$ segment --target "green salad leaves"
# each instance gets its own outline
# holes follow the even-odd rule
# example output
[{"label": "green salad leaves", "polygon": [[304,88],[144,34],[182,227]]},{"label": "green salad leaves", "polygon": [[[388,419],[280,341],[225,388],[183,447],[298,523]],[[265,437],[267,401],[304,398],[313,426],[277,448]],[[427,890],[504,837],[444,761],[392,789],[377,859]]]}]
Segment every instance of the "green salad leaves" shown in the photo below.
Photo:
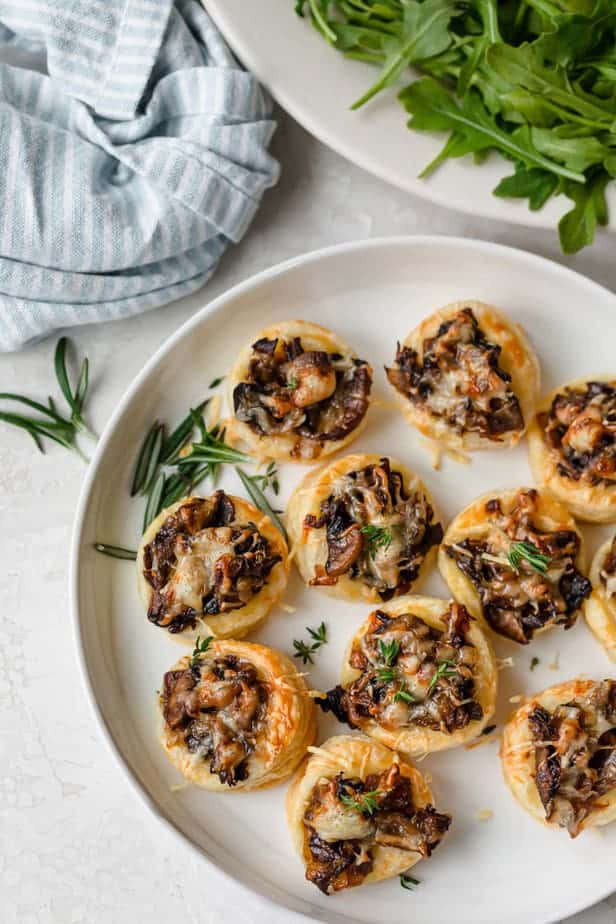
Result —
[{"label": "green salad leaves", "polygon": [[362,107],[380,92],[396,84],[411,65],[421,76],[398,94],[408,114],[411,130],[449,133],[442,150],[420,175],[427,176],[446,160],[472,154],[478,163],[495,151],[512,163],[512,172],[492,190],[496,196],[527,200],[530,210],[540,209],[553,196],[562,195],[571,200],[571,207],[558,224],[562,251],[573,254],[593,241],[596,228],[608,222],[605,188],[616,173],[616,4],[611,0],[423,0],[298,0],[295,11],[309,18],[327,42],[350,58],[367,61],[381,68],[379,76],[352,108]]}]

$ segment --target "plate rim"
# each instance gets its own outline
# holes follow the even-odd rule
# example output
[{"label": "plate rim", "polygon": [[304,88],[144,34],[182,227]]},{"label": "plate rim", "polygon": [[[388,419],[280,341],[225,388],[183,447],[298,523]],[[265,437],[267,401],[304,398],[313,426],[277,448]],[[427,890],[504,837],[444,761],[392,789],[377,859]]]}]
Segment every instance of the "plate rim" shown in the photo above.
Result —
[{"label": "plate rim", "polygon": [[[284,83],[272,82],[259,58],[254,56],[249,42],[244,42],[241,36],[231,28],[224,17],[223,0],[201,0],[204,7],[244,67],[254,74],[281,108],[318,140],[346,160],[391,186],[429,202],[471,217],[500,221],[520,227],[546,229],[557,235],[557,221],[548,217],[540,210],[531,212],[528,208],[513,209],[506,216],[497,214],[486,205],[479,204],[474,210],[448,198],[447,194],[439,191],[438,184],[432,184],[410,174],[406,180],[395,180],[380,161],[347,143],[342,135],[337,135],[328,125],[321,122],[289,94]],[[605,227],[599,229],[600,233],[616,234],[616,222],[610,220]]]},{"label": "plate rim", "polygon": [[[150,372],[164,359],[187,334],[236,298],[267,281],[291,272],[297,268],[351,252],[413,246],[442,246],[491,252],[529,261],[543,267],[548,272],[564,274],[595,293],[607,294],[616,303],[616,295],[604,286],[580,272],[555,261],[524,249],[476,238],[433,234],[383,236],[356,240],[314,249],[268,267],[231,286],[204,304],[190,317],[165,338],[128,385],[116,407],[103,428],[82,484],[72,526],[69,567],[69,606],[74,648],[80,678],[90,709],[102,738],[132,791],[155,818],[205,862],[215,874],[271,907],[285,912],[291,920],[318,923],[318,919],[309,914],[284,906],[263,892],[232,875],[173,822],[155,800],[124,757],[99,704],[86,657],[79,604],[81,572],[82,539],[91,496],[101,460],[119,421]],[[570,916],[592,907],[614,894],[616,882],[590,903],[583,899],[566,913]],[[525,924],[558,924],[562,919],[560,914],[555,917],[537,916]]]}]

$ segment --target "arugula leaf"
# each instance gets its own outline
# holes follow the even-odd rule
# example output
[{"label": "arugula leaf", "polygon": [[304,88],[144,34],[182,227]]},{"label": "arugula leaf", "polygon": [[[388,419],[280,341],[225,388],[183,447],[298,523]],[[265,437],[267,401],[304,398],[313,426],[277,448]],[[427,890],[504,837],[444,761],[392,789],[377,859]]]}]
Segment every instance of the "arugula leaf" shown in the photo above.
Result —
[{"label": "arugula leaf", "polygon": [[554,174],[542,169],[534,168],[527,168],[521,164],[517,164],[515,173],[501,180],[492,193],[498,197],[529,198],[529,208],[534,211],[541,208],[554,192],[558,184],[558,179]]},{"label": "arugula leaf", "polygon": [[426,176],[447,157],[459,157],[469,153],[478,153],[495,148],[530,167],[539,167],[580,183],[584,182],[583,174],[569,169],[542,155],[533,147],[529,126],[522,126],[511,134],[499,127],[494,119],[485,108],[478,94],[474,90],[468,93],[460,106],[446,90],[431,78],[423,78],[402,91],[398,96],[412,117],[408,124],[412,129],[436,131],[450,130],[452,134],[441,153],[424,170],[420,176]]},{"label": "arugula leaf", "polygon": [[562,125],[551,129],[533,127],[531,131],[531,137],[536,148],[543,154],[566,165],[570,169],[579,172],[583,172],[594,165],[603,163],[607,158],[614,154],[614,149],[605,144],[594,134],[583,133],[577,126]]},{"label": "arugula leaf", "polygon": [[403,16],[401,34],[385,41],[383,48],[386,57],[383,69],[379,78],[365,94],[352,105],[351,109],[358,109],[382,90],[396,82],[404,71],[411,63],[440,54],[448,48],[451,43],[451,38],[448,27],[457,5],[457,0],[425,0],[421,3],[416,0],[402,0]]},{"label": "arugula leaf", "polygon": [[608,213],[605,195],[605,189],[610,177],[606,171],[600,171],[583,186],[575,183],[565,183],[562,190],[574,203],[574,207],[561,218],[558,227],[561,246],[565,254],[574,254],[593,241],[597,225],[606,226],[608,219]]},{"label": "arugula leaf", "polygon": [[475,0],[475,6],[481,18],[483,28],[483,32],[475,41],[474,46],[467,60],[461,68],[457,84],[457,93],[462,98],[469,88],[474,74],[485,57],[488,47],[492,44],[502,41],[498,23],[498,10],[496,0]]}]

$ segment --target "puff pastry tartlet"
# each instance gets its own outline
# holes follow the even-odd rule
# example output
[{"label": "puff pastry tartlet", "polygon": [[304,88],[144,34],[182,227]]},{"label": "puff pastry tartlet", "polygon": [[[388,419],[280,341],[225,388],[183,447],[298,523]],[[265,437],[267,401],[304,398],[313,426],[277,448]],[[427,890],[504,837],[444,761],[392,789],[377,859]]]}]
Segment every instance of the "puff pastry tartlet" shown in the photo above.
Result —
[{"label": "puff pastry tartlet", "polygon": [[535,695],[514,713],[504,729],[501,754],[505,779],[517,801],[536,819],[550,826],[565,828],[572,838],[588,827],[606,824],[616,819],[616,680],[606,680],[599,682],[578,679],[562,683]]},{"label": "puff pastry tartlet", "polygon": [[492,647],[479,626],[462,604],[423,596],[407,596],[388,603],[373,612],[351,641],[344,658],[341,683],[316,702],[326,711],[332,711],[339,720],[359,729],[390,748],[414,756],[458,746],[479,735],[495,711],[497,671]]},{"label": "puff pastry tartlet", "polygon": [[241,637],[261,624],[285,589],[289,567],[287,546],[282,536],[268,517],[247,501],[219,490],[208,497],[188,497],[164,509],[147,528],[141,541],[137,558],[139,588],[150,621],[174,634],[182,632],[182,638],[191,641],[197,632],[207,631],[218,638]]},{"label": "puff pastry tartlet", "polygon": [[435,810],[430,789],[418,770],[378,743],[362,737],[335,736],[314,750],[299,770],[289,790],[287,801],[287,816],[294,844],[305,865],[307,878],[326,894],[399,875],[423,858],[429,857],[446,833],[452,818]]},{"label": "puff pastry tartlet", "polygon": [[350,455],[334,462],[317,472],[309,473],[292,495],[287,508],[286,525],[298,568],[306,584],[324,587],[335,595],[348,599],[379,601],[407,593],[442,537],[444,531],[435,516],[432,499],[417,475],[397,461],[373,455]]},{"label": "puff pastry tartlet", "polygon": [[616,379],[596,379],[591,381],[579,380],[558,388],[542,401],[528,432],[530,466],[537,482],[545,486],[579,518],[596,522],[616,521]]},{"label": "puff pastry tartlet", "polygon": [[285,321],[264,329],[255,341],[241,352],[230,376],[230,396],[234,414],[227,431],[232,440],[240,440],[261,457],[293,461],[308,461],[336,452],[356,437],[364,426],[372,383],[372,368],[332,332],[318,325],[302,321]]},{"label": "puff pastry tartlet", "polygon": [[211,641],[207,649],[202,643],[191,657],[184,656],[164,676],[159,698],[160,739],[167,756],[186,779],[198,786],[214,791],[253,790],[276,783],[291,775],[305,755],[306,748],[313,743],[316,732],[315,711],[303,678],[288,657],[263,645],[231,640]]},{"label": "puff pastry tartlet", "polygon": [[535,635],[557,624],[569,629],[576,620],[580,607],[591,591],[590,581],[581,573],[583,562],[582,536],[567,509],[547,493],[531,489],[520,489],[482,495],[454,519],[447,530],[439,552],[439,568],[454,597],[464,603],[473,616],[484,621],[493,631],[522,644],[527,644]]},{"label": "puff pastry tartlet", "polygon": [[491,305],[472,300],[450,303],[421,322],[398,347],[393,365],[386,369],[387,378],[395,390],[401,407],[408,421],[426,436],[451,449],[472,451],[513,446],[519,442],[534,411],[540,380],[539,364],[533,349],[524,331]]},{"label": "puff pastry tartlet", "polygon": [[596,637],[604,647],[608,657],[616,663],[616,535],[599,547],[593,560],[589,574],[593,589],[591,595],[584,603],[584,614],[587,622]]}]

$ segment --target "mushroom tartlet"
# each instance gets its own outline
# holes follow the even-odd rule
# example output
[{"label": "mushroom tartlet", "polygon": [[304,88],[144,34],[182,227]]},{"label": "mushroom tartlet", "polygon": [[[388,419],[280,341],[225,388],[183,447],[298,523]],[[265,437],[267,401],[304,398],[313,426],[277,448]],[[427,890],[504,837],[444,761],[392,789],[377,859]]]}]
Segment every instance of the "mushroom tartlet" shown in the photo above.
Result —
[{"label": "mushroom tartlet", "polygon": [[359,729],[394,750],[415,756],[458,746],[479,735],[493,714],[496,702],[497,670],[492,647],[481,629],[461,603],[420,596],[408,596],[391,602],[374,611],[351,641],[344,658],[341,683],[316,702],[326,711],[331,711],[339,720]]},{"label": "mushroom tartlet", "polygon": [[282,536],[268,517],[247,501],[219,490],[208,497],[188,497],[163,510],[147,528],[141,541],[137,558],[139,590],[151,622],[190,642],[197,632],[206,629],[218,638],[240,638],[263,622],[285,589],[289,567],[287,546]]},{"label": "mushroom tartlet", "polygon": [[514,446],[519,442],[534,410],[540,382],[539,364],[530,342],[522,329],[493,307],[478,301],[452,302],[422,321],[397,348],[394,364],[386,370],[388,380],[396,391],[400,405],[409,422],[427,436],[447,448],[470,451]]},{"label": "mushroom tartlet", "polygon": [[536,480],[547,488],[579,518],[596,522],[610,522],[616,520],[616,380],[596,379],[588,381],[580,380],[560,387],[542,401],[528,431],[530,465]]},{"label": "mushroom tartlet", "polygon": [[484,621],[493,631],[522,644],[527,644],[535,635],[557,624],[569,629],[575,623],[580,607],[591,591],[590,581],[580,572],[583,565],[583,538],[567,509],[547,493],[521,488],[480,497],[454,519],[447,530],[439,552],[439,568],[454,597],[464,603],[473,616]]},{"label": "mushroom tartlet", "polygon": [[214,791],[253,790],[279,782],[291,775],[305,755],[306,748],[313,743],[316,733],[315,711],[303,678],[288,657],[263,645],[232,641],[211,641],[208,647],[205,641],[191,657],[184,656],[164,676],[159,701],[161,728],[160,739],[167,756],[186,779],[198,786]]},{"label": "mushroom tartlet", "polygon": [[326,894],[399,875],[432,853],[444,837],[451,824],[451,816],[436,812],[429,787],[418,770],[378,743],[359,737],[335,736],[316,749],[301,767],[289,790],[287,801],[287,816],[294,844],[305,865],[307,878]]},{"label": "mushroom tartlet", "polygon": [[261,457],[291,461],[304,462],[334,453],[356,437],[365,424],[372,383],[372,368],[332,332],[318,325],[302,321],[287,321],[268,327],[260,333],[258,339],[242,351],[231,373],[230,394],[234,415],[227,430],[232,439],[242,441]]},{"label": "mushroom tartlet", "polygon": [[555,686],[535,695],[511,717],[504,729],[501,754],[505,779],[517,801],[536,819],[550,826],[565,828],[573,838],[585,828],[606,824],[616,819],[616,681],[572,680]]},{"label": "mushroom tartlet", "polygon": [[595,554],[590,571],[590,578],[593,589],[591,595],[584,603],[584,615],[589,626],[596,637],[604,647],[608,657],[616,663],[616,535],[612,539],[602,544]]},{"label": "mushroom tartlet", "polygon": [[432,499],[417,475],[397,461],[373,455],[350,455],[334,462],[317,472],[308,474],[292,495],[287,508],[286,525],[298,568],[305,582],[310,585],[324,587],[335,595],[348,599],[380,601],[408,592],[442,537],[444,531],[435,516]]}]

